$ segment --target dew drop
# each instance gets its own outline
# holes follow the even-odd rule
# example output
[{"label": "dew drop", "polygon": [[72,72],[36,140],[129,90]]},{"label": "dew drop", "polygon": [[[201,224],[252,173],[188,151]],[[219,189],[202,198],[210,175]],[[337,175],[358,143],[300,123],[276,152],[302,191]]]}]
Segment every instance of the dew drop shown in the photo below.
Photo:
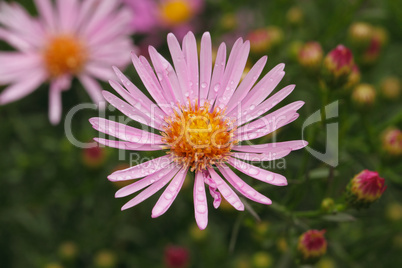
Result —
[{"label": "dew drop", "polygon": [[164,195],[165,198],[169,200],[170,198],[171,200],[173,196],[171,195],[173,194],[167,193]]},{"label": "dew drop", "polygon": [[220,84],[218,82],[214,87],[214,91],[217,92],[218,92],[220,88]]},{"label": "dew drop", "polygon": [[206,88],[207,87],[207,83],[203,82],[201,85],[202,88]]},{"label": "dew drop", "polygon": [[255,109],[255,105],[251,105],[249,108],[250,110],[254,110]]},{"label": "dew drop", "polygon": [[250,168],[249,170],[249,174],[252,175],[256,175],[260,172],[258,170],[254,168]]},{"label": "dew drop", "polygon": [[197,205],[197,211],[200,213],[205,213],[206,211],[206,206],[204,205]]}]

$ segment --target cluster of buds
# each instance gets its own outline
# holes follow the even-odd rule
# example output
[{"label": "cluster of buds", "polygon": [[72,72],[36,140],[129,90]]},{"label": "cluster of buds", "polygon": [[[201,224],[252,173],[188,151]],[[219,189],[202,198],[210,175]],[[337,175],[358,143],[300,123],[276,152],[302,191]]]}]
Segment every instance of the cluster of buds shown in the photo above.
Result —
[{"label": "cluster of buds", "polygon": [[375,27],[367,23],[363,22],[356,22],[350,26],[349,31],[349,37],[351,44],[355,47],[358,54],[358,58],[361,63],[365,65],[371,65],[376,62],[380,55],[383,48],[388,40],[388,35],[385,29],[380,27]]},{"label": "cluster of buds", "polygon": [[326,253],[327,247],[327,242],[324,236],[325,230],[309,230],[301,235],[299,238],[297,247],[299,258],[301,263],[306,264],[312,264],[318,261],[320,257]]},{"label": "cluster of buds", "polygon": [[269,27],[257,29],[253,31],[248,34],[247,39],[250,40],[250,49],[252,53],[257,54],[264,54],[276,47],[283,41],[283,31],[279,27],[273,26],[269,26]]},{"label": "cluster of buds", "polygon": [[367,208],[371,204],[380,198],[387,187],[385,184],[385,180],[379,176],[378,172],[375,172],[367,170],[363,170],[363,171],[356,175],[349,183],[346,190],[346,199],[349,206],[359,209],[362,208]]},{"label": "cluster of buds", "polygon": [[388,154],[392,156],[402,156],[402,132],[400,129],[394,128],[388,128],[383,132],[382,137],[382,146],[384,151]]},{"label": "cluster of buds", "polygon": [[335,88],[343,87],[347,84],[349,79],[353,79],[353,77],[349,78],[352,74],[353,70],[358,71],[358,68],[355,68],[355,64],[352,52],[346,47],[342,45],[338,45],[337,47],[329,52],[324,59],[323,64],[323,76],[325,80],[330,87]]},{"label": "cluster of buds", "polygon": [[381,92],[381,93],[383,97],[390,100],[394,100],[398,99],[401,93],[401,84],[400,80],[397,77],[391,76],[387,77],[381,82],[380,88]]},{"label": "cluster of buds", "polygon": [[306,69],[310,73],[314,74],[318,73],[321,67],[323,58],[323,51],[321,46],[318,42],[312,41],[313,42],[308,42],[306,43],[299,49],[297,58],[300,65]]},{"label": "cluster of buds", "polygon": [[376,97],[376,91],[374,87],[372,85],[368,84],[358,84],[353,90],[352,97],[352,101],[357,105],[362,108],[366,108],[370,107],[374,104]]}]

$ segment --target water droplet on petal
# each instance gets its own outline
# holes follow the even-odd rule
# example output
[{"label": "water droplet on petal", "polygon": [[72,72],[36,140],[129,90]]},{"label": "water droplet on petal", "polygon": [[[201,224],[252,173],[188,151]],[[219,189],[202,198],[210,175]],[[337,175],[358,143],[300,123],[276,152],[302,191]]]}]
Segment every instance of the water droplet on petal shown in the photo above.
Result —
[{"label": "water droplet on petal", "polygon": [[165,198],[169,200],[170,199],[173,197],[172,194],[168,193],[167,192],[164,196]]},{"label": "water droplet on petal", "polygon": [[203,82],[201,85],[202,88],[206,88],[207,87],[207,83]]},{"label": "water droplet on petal", "polygon": [[218,82],[214,87],[214,91],[217,92],[218,92],[220,88],[220,84]]},{"label": "water droplet on petal", "polygon": [[197,205],[197,211],[200,213],[205,213],[206,211],[206,206],[204,205]]},{"label": "water droplet on petal", "polygon": [[258,170],[254,168],[250,168],[249,170],[249,174],[252,175],[256,175],[260,172]]}]

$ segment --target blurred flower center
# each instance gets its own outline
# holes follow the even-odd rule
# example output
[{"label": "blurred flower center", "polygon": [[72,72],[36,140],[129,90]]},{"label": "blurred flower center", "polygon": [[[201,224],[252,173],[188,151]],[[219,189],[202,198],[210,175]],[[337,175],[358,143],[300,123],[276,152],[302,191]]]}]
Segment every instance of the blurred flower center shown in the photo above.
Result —
[{"label": "blurred flower center", "polygon": [[162,4],[160,8],[161,15],[163,19],[163,20],[172,25],[178,25],[188,21],[192,14],[192,12],[191,8],[187,2],[188,1],[179,0],[175,0],[177,1],[168,1]]},{"label": "blurred flower center", "polygon": [[77,73],[81,70],[87,59],[86,50],[78,39],[72,36],[68,35],[61,35],[55,37],[51,39],[47,47],[44,52],[44,60],[47,68],[51,76],[55,77],[66,74]]},{"label": "blurred flower center", "polygon": [[230,120],[222,115],[222,111],[217,109],[210,111],[210,105],[207,103],[201,107],[197,104],[186,107],[180,106],[180,111],[175,113],[170,117],[165,119],[167,125],[162,134],[166,143],[175,162],[185,165],[189,165],[192,171],[196,170],[198,171],[226,161],[230,154],[232,146],[237,142],[233,138],[233,133],[235,129],[230,129]]}]

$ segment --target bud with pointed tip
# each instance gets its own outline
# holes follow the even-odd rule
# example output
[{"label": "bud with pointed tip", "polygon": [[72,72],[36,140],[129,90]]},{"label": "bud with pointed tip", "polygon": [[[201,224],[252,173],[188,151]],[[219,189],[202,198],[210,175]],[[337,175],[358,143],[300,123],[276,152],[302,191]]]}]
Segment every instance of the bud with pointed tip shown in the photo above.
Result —
[{"label": "bud with pointed tip", "polygon": [[335,203],[333,199],[331,198],[326,198],[322,200],[321,205],[321,210],[325,212],[330,213],[334,211],[335,207]]},{"label": "bud with pointed tip", "polygon": [[324,60],[323,65],[323,74],[325,79],[329,86],[336,87],[340,87],[344,85],[347,81],[347,79],[352,71],[354,64],[355,66],[352,52],[346,47],[342,45],[338,45],[338,46],[327,54]]},{"label": "bud with pointed tip", "polygon": [[327,242],[324,236],[325,230],[309,230],[301,235],[299,238],[297,247],[299,255],[300,255],[302,263],[310,263],[310,264],[314,263],[322,256],[326,253],[327,247]]},{"label": "bud with pointed tip", "polygon": [[366,208],[381,197],[387,187],[385,184],[385,180],[379,176],[378,172],[371,171],[367,170],[363,170],[363,171],[356,175],[349,183],[347,187],[347,201],[349,205],[358,209],[362,208]]}]

